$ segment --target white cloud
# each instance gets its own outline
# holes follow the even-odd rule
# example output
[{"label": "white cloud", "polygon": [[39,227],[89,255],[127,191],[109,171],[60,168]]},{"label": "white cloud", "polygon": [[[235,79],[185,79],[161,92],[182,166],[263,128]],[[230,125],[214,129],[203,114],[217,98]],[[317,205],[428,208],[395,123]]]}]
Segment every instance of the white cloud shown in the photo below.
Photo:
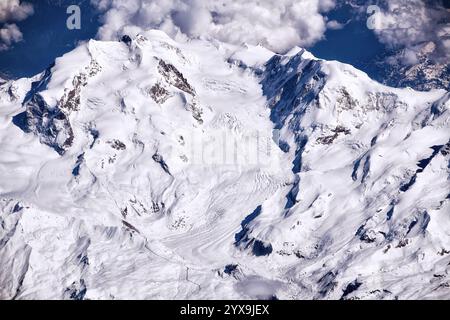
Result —
[{"label": "white cloud", "polygon": [[339,30],[343,28],[344,28],[345,24],[341,23],[337,22],[339,21],[333,20],[331,20],[327,22],[327,28],[334,30]]},{"label": "white cloud", "polygon": [[404,50],[402,58],[402,63],[406,65],[412,65],[418,63],[418,61],[417,52],[408,48]]},{"label": "white cloud", "polygon": [[448,40],[450,37],[450,14],[448,10],[439,5],[439,1],[405,0],[383,0],[381,10],[378,14],[378,24],[374,31],[380,41],[390,48],[395,49],[404,48],[407,53],[404,60],[405,65],[413,62],[415,55],[413,51],[422,49],[421,43],[425,43],[432,42],[436,45],[436,49],[433,54],[439,54],[441,59],[446,59],[450,58],[450,52],[448,44]]},{"label": "white cloud", "polygon": [[98,9],[104,12],[103,24],[98,33],[98,37],[102,39],[114,39],[124,33],[133,33],[152,28],[161,29],[173,37],[210,37],[224,42],[239,43],[261,44],[276,51],[286,51],[296,45],[301,46],[309,46],[320,40],[326,30],[326,19],[323,14],[335,7],[335,0],[240,0],[219,0],[211,1],[189,0],[90,0]]},{"label": "white cloud", "polygon": [[5,24],[0,30],[0,51],[3,51],[8,49],[13,43],[21,41],[23,38],[23,36],[16,24]]},{"label": "white cloud", "polygon": [[23,39],[23,35],[19,28],[14,22],[21,21],[25,19],[34,13],[33,5],[24,2],[22,3],[18,0],[0,0],[0,24],[0,46],[0,51],[8,50],[11,46],[13,44],[22,40]]},{"label": "white cloud", "polygon": [[8,22],[13,21],[21,21],[25,19],[34,13],[34,10],[32,5],[28,3],[22,3],[18,0],[0,0],[0,23]]}]

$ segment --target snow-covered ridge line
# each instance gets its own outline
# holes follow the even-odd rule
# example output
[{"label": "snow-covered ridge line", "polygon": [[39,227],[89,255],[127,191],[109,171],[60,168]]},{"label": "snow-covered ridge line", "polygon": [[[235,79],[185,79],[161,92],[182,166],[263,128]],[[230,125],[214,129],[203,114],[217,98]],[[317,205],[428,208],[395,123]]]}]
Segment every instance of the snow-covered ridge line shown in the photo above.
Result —
[{"label": "snow-covered ridge line", "polygon": [[366,74],[346,64],[318,59],[300,47],[278,56],[261,47],[246,45],[242,47],[200,40],[178,44],[160,31],[152,31],[118,42],[89,41],[55,61],[55,65],[36,77],[0,84],[0,270],[0,299],[60,298],[69,299],[162,298],[217,298],[342,299],[448,298],[450,245],[449,191],[449,93],[439,89],[428,92],[390,88],[369,79]]}]

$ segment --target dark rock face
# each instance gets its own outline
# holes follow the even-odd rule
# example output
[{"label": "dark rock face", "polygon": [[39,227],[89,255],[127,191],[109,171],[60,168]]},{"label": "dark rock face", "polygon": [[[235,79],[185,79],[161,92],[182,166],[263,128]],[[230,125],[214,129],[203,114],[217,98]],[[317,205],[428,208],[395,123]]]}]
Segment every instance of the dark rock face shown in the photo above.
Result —
[{"label": "dark rock face", "polygon": [[167,82],[180,90],[185,92],[195,97],[195,90],[188,82],[184,77],[182,73],[171,64],[167,63],[162,60],[159,60],[159,64],[158,69],[159,73],[164,77]]},{"label": "dark rock face", "polygon": [[[195,89],[191,86],[187,80],[179,70],[173,65],[162,60],[159,60],[158,71],[163,77],[166,82],[170,85],[192,96],[192,101],[186,104],[186,109],[191,112],[193,117],[199,124],[203,124],[202,114],[202,110],[197,103],[196,98],[196,94]],[[169,93],[164,91],[167,90],[159,85],[155,85],[151,90],[150,94],[154,100],[158,103],[158,101],[164,101],[168,99]]]},{"label": "dark rock face", "polygon": [[[264,94],[268,99],[271,110],[270,118],[274,125],[274,129],[282,129],[286,124],[290,126],[295,135],[295,145],[284,144],[281,150],[295,149],[295,158],[292,164],[292,172],[296,174],[302,170],[302,156],[308,141],[308,137],[303,133],[304,129],[301,125],[301,119],[308,108],[317,104],[319,95],[325,85],[326,79],[326,75],[321,69],[321,62],[303,58],[303,50],[285,62],[282,56],[278,55],[273,56],[265,65],[266,69],[262,75],[262,80],[261,82]],[[286,196],[286,204],[285,209],[290,210],[296,203],[296,199],[300,186],[300,180],[297,178],[294,184]],[[332,136],[338,136],[341,132],[338,127]],[[288,124],[286,122],[291,115],[294,115]]]},{"label": "dark rock face", "polygon": [[[432,89],[444,89],[448,91],[450,88],[450,65],[444,61],[439,61],[433,58],[433,54],[428,54],[424,52],[419,52],[417,56],[418,60],[417,62],[411,65],[404,65],[397,62],[391,65],[384,63],[380,63],[378,79],[381,82],[387,85],[395,87],[410,87],[416,90],[423,91],[428,91]],[[422,50],[426,49],[426,43],[422,49]],[[397,54],[401,54],[400,50]]]},{"label": "dark rock face", "polygon": [[74,78],[73,83],[73,88],[65,93],[63,97],[60,99],[59,103],[59,107],[66,110],[71,111],[75,111],[79,110],[80,100],[80,95],[81,87],[86,85],[87,83],[86,78],[84,74],[80,75],[78,75]]},{"label": "dark rock face", "polygon": [[13,123],[20,127],[25,133],[33,133],[39,137],[41,143],[48,145],[61,155],[63,155],[67,149],[71,147],[73,142],[74,136],[72,128],[67,115],[57,107],[52,108],[48,105],[40,94],[35,94],[26,105],[26,111],[18,115],[13,118]]},{"label": "dark rock face", "polygon": [[269,255],[272,253],[273,249],[271,244],[270,243],[266,243],[262,241],[258,240],[255,240],[253,244],[253,246],[252,251],[255,256],[264,256]]},{"label": "dark rock face", "polygon": [[450,154],[450,139],[443,147],[440,151],[443,156],[446,156]]},{"label": "dark rock face", "polygon": [[372,243],[376,241],[376,238],[373,231],[374,230],[366,229],[366,224],[365,224],[361,226],[360,226],[357,231],[356,230],[355,236],[359,237],[359,240],[366,243]]},{"label": "dark rock face", "polygon": [[332,271],[329,271],[319,279],[317,283],[318,287],[318,293],[321,298],[324,298],[326,295],[334,290],[338,283],[337,284],[336,278],[338,274]]},{"label": "dark rock face", "polygon": [[263,256],[270,255],[273,250],[272,245],[261,240],[251,237],[250,233],[252,229],[250,225],[251,222],[260,215],[262,208],[260,204],[253,212],[247,216],[245,218],[241,223],[241,227],[242,227],[241,231],[235,234],[235,243],[234,243],[236,247],[242,247],[245,249],[251,248],[253,255],[258,256]]},{"label": "dark rock face", "polygon": [[171,175],[170,171],[168,166],[161,155],[157,152],[152,156],[152,158],[155,162],[159,163],[161,167],[167,174]]},{"label": "dark rock face", "polygon": [[72,300],[84,300],[85,294],[86,296],[87,288],[84,279],[80,279],[80,281],[73,282],[70,286],[71,287],[66,288],[65,292],[64,292],[67,297]]},{"label": "dark rock face", "polygon": [[170,94],[167,89],[164,88],[161,84],[157,83],[151,87],[150,91],[150,95],[153,100],[157,103],[159,104],[163,104],[170,96]]},{"label": "dark rock face", "polygon": [[242,244],[247,244],[250,240],[248,236],[248,234],[250,230],[249,225],[254,219],[260,215],[262,208],[260,204],[251,214],[247,215],[241,223],[241,227],[242,227],[241,231],[235,234],[235,244],[236,246],[240,246]]},{"label": "dark rock face", "polygon": [[233,264],[230,264],[226,265],[224,269],[224,273],[229,274],[227,275],[231,275],[234,271],[235,272],[238,266],[239,265]]},{"label": "dark rock face", "polygon": [[45,90],[52,76],[51,67],[45,71],[40,80],[32,83],[31,89],[26,95],[22,104],[27,110],[13,117],[13,123],[27,133],[33,133],[39,137],[40,142],[49,146],[62,155],[72,146],[74,138],[73,130],[69,118],[70,114],[79,110],[81,103],[81,94],[82,88],[86,86],[89,78],[95,75],[101,70],[101,66],[93,59],[90,64],[85,68],[85,72],[81,72],[72,79],[72,88],[66,88],[64,94],[59,100],[56,106],[49,106],[40,93]]},{"label": "dark rock face", "polygon": [[439,152],[444,146],[445,145],[437,145],[430,147],[433,151],[430,157],[420,160],[417,164],[418,168],[419,167],[416,171],[411,177],[409,181],[405,183],[400,187],[400,191],[404,192],[408,191],[411,186],[415,184],[417,177],[417,175],[423,172],[424,170],[432,160]]},{"label": "dark rock face", "polygon": [[1,82],[1,78],[0,80],[0,94],[5,94],[5,98],[11,102],[14,102],[18,100],[17,87],[13,84],[15,83]]},{"label": "dark rock face", "polygon": [[346,110],[350,110],[354,108],[355,106],[359,105],[359,101],[353,98],[350,94],[345,87],[341,87],[339,91],[339,95],[336,100],[337,104],[341,109]]},{"label": "dark rock face", "polygon": [[187,105],[189,111],[191,111],[193,118],[200,124],[202,124],[203,123],[202,114],[203,113],[201,108],[194,102],[195,103],[189,104],[188,103],[188,107]]},{"label": "dark rock face", "polygon": [[399,100],[399,97],[395,94],[391,93],[378,92],[374,93],[368,93],[369,104],[368,104],[363,107],[367,110],[373,110],[386,112],[390,112],[398,108],[406,107],[405,103]]},{"label": "dark rock face", "polygon": [[360,283],[357,279],[355,280],[349,284],[347,286],[344,290],[342,295],[341,300],[345,299],[348,295],[357,290],[362,285],[361,281]]},{"label": "dark rock face", "polygon": [[121,39],[121,42],[123,42],[127,45],[129,46],[131,44],[132,40],[130,37],[131,36],[125,35],[123,35]]},{"label": "dark rock face", "polygon": [[318,95],[324,86],[326,78],[325,74],[320,69],[321,65],[319,61],[304,59],[302,57],[302,51],[300,53],[292,57],[285,65],[282,60],[282,56],[276,55],[266,63],[266,70],[263,75],[262,83],[264,95],[268,98],[271,109],[271,120],[275,125],[275,129],[279,129],[283,127],[288,116],[295,113],[295,121],[301,118],[309,104],[316,99]]},{"label": "dark rock face", "polygon": [[238,264],[231,263],[231,264],[224,265],[226,266],[221,270],[218,270],[218,275],[223,278],[226,277],[232,277],[237,280],[241,280],[243,276],[244,276],[242,271]]},{"label": "dark rock face", "polygon": [[84,159],[84,152],[77,157],[77,162],[76,160],[75,166],[72,171],[72,175],[75,177],[79,176],[81,167],[82,163],[83,165]]},{"label": "dark rock face", "polygon": [[31,84],[31,88],[29,92],[26,95],[22,103],[24,105],[29,101],[30,101],[33,96],[38,93],[46,89],[48,84],[52,78],[52,74],[51,69],[53,68],[54,64],[53,64],[46,69],[39,81],[36,81]]},{"label": "dark rock face", "polygon": [[68,112],[77,111],[80,109],[81,99],[81,94],[82,88],[88,84],[88,79],[96,75],[101,70],[101,66],[93,59],[90,64],[85,68],[85,72],[81,72],[74,77],[72,81],[72,88],[65,90],[64,94],[61,98],[58,103],[59,108]]},{"label": "dark rock face", "polygon": [[350,134],[350,130],[342,126],[337,126],[335,129],[331,130],[334,134],[327,136],[317,138],[317,142],[323,144],[330,144],[338,137],[340,133],[342,133],[346,135]]},{"label": "dark rock face", "polygon": [[113,149],[120,150],[124,150],[126,149],[126,145],[122,142],[119,140],[115,139],[111,141],[108,141],[108,142]]}]

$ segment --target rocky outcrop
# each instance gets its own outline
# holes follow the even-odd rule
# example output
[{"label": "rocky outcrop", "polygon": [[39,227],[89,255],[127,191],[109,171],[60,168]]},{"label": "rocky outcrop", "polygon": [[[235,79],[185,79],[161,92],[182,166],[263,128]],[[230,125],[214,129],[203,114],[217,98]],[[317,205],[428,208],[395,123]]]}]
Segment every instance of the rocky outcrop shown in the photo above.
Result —
[{"label": "rocky outcrop", "polygon": [[159,60],[159,64],[158,69],[159,72],[164,78],[167,82],[180,90],[185,92],[195,97],[195,91],[193,87],[189,84],[187,80],[179,70],[171,64],[167,63],[163,60]]},{"label": "rocky outcrop", "polygon": [[[191,112],[194,119],[196,119],[199,124],[203,124],[202,113],[203,113],[202,109],[199,105],[197,100],[197,96],[194,88],[183,75],[175,66],[160,59],[158,66],[158,71],[163,77],[166,83],[176,88],[189,96],[189,99],[186,98],[185,109]],[[162,86],[161,84],[157,83],[150,90],[150,95],[154,101],[160,104],[165,102],[170,96],[170,94],[167,89]]]},{"label": "rocky outcrop", "polygon": [[101,71],[101,66],[94,60],[92,60],[89,66],[85,67],[85,72],[81,72],[73,78],[72,83],[72,88],[67,88],[58,103],[58,107],[63,110],[67,111],[69,113],[73,111],[78,111],[80,106],[81,92],[83,87],[85,87],[88,83],[88,79],[94,76]]},{"label": "rocky outcrop", "polygon": [[26,111],[14,117],[13,122],[23,130],[28,133],[33,133],[39,137],[40,142],[51,147],[62,156],[67,149],[71,147],[73,142],[74,136],[73,130],[68,117],[65,112],[56,107],[51,108],[46,102],[40,94],[35,94],[26,105]]},{"label": "rocky outcrop", "polygon": [[69,118],[71,113],[79,111],[81,102],[81,94],[82,88],[86,86],[89,78],[95,76],[101,69],[100,65],[93,59],[90,64],[85,69],[85,71],[78,74],[72,79],[72,88],[66,88],[64,94],[55,106],[49,106],[40,93],[45,90],[47,85],[51,79],[51,68],[45,71],[39,81],[33,83],[31,89],[27,94],[22,105],[27,109],[14,117],[13,122],[25,132],[29,133],[33,133],[39,137],[40,142],[51,147],[62,156],[72,145],[74,138],[74,132]]},{"label": "rocky outcrop", "polygon": [[170,96],[170,94],[168,90],[163,86],[159,83],[157,83],[151,87],[149,91],[149,93],[151,97],[155,102],[159,104],[163,104]]}]

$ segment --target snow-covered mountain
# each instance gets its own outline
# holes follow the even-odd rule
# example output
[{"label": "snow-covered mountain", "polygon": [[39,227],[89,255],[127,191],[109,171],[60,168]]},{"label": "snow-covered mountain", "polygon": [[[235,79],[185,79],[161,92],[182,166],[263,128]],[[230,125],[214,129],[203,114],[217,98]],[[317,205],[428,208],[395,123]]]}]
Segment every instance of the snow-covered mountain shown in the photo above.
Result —
[{"label": "snow-covered mountain", "polygon": [[426,42],[417,46],[417,51],[414,63],[405,65],[398,62],[407,54],[405,49],[400,50],[386,59],[391,63],[381,63],[379,68],[383,83],[397,87],[410,87],[422,91],[427,91],[438,88],[448,90],[450,89],[450,63],[436,60],[432,58],[434,51],[436,51],[436,45],[432,42]]},{"label": "snow-covered mountain", "polygon": [[201,39],[178,44],[159,31],[150,31],[120,42],[89,41],[55,61],[52,67],[33,78],[4,82],[0,87],[0,299],[124,299],[205,299],[216,298],[341,299],[450,298],[450,94],[442,89],[425,92],[385,87],[349,65],[319,59],[297,47],[285,55],[277,55],[263,48],[246,45],[239,47]]}]

